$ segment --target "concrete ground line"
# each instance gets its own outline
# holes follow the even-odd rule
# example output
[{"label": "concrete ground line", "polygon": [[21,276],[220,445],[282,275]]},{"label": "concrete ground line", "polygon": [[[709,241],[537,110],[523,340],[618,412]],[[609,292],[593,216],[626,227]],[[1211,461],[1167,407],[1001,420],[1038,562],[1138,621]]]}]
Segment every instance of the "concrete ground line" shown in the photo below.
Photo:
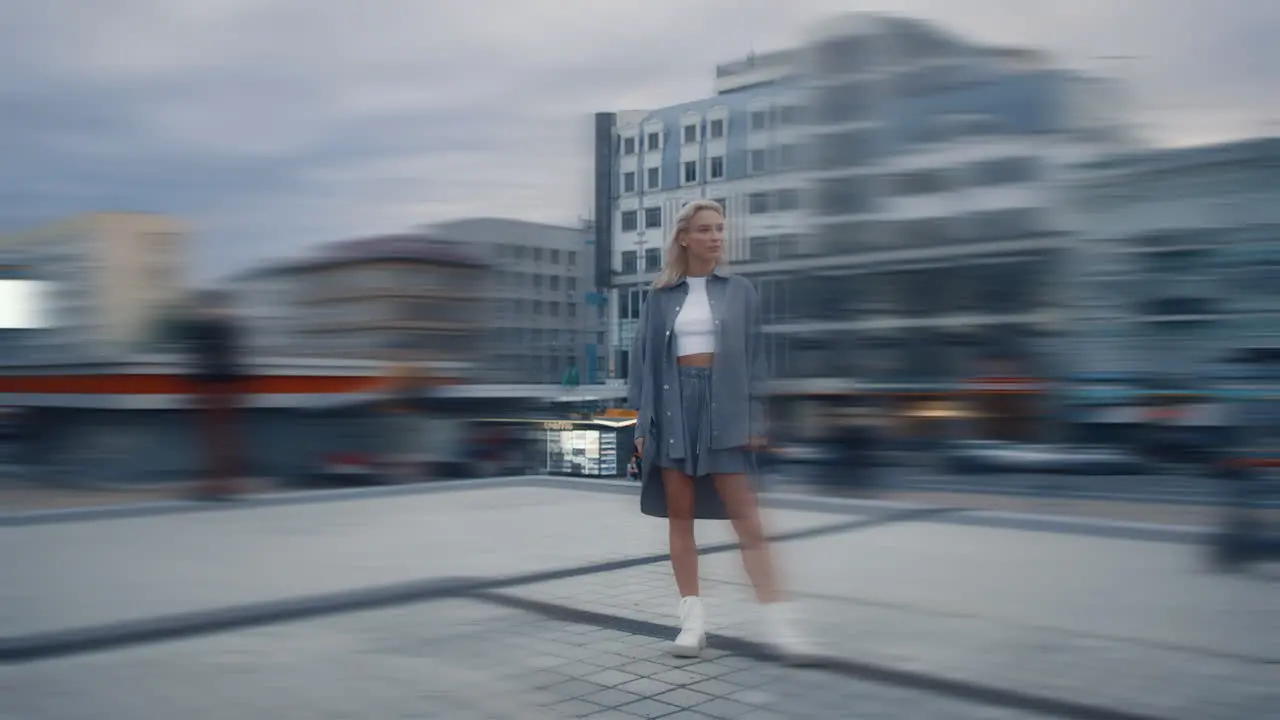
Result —
[{"label": "concrete ground line", "polygon": [[[120,648],[345,613],[363,611],[463,596],[477,592],[500,590],[633,568],[668,561],[669,553],[659,553],[503,577],[485,578],[435,578],[367,588],[276,600],[121,622],[4,638],[0,638],[0,665],[25,663]],[[945,509],[918,509],[776,534],[774,542],[786,542],[866,529],[935,516],[950,511]],[[701,551],[707,555],[736,549],[737,543],[728,542],[708,546]]]}]

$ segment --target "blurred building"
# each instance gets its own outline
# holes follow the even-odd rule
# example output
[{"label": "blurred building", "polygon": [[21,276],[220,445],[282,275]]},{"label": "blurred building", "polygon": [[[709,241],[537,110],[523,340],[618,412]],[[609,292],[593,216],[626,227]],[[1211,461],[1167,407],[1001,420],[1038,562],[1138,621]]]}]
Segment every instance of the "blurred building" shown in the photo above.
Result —
[{"label": "blurred building", "polygon": [[439,224],[424,229],[440,237],[464,243],[473,251],[482,254],[493,269],[490,303],[493,313],[487,332],[484,374],[486,381],[500,383],[560,383],[570,368],[576,368],[582,383],[598,382],[606,359],[604,354],[606,321],[603,297],[594,292],[593,274],[594,238],[590,227],[569,227],[498,218],[474,218]]},{"label": "blurred building", "polygon": [[491,275],[484,259],[465,245],[420,233],[406,233],[331,243],[307,257],[257,268],[231,281],[237,315],[245,326],[248,351],[254,355],[317,356],[328,360],[363,359],[428,363],[443,367],[474,367],[481,364],[487,325],[491,320],[489,304]]},{"label": "blurred building", "polygon": [[43,283],[44,316],[49,328],[10,334],[0,351],[0,360],[37,363],[119,359],[150,350],[163,322],[184,295],[187,229],[179,220],[161,215],[126,212],[100,212],[75,216],[15,234],[0,237],[0,265],[20,267],[25,278]]},{"label": "blurred building", "polygon": [[1280,138],[1273,137],[1196,147],[1158,150],[1124,155],[1086,165],[1074,185],[1076,208],[1084,226],[1080,238],[1080,263],[1071,342],[1066,347],[1079,374],[1114,374],[1172,380],[1202,380],[1223,371],[1222,360],[1239,350],[1280,346]]},{"label": "blurred building", "polygon": [[644,289],[661,265],[664,240],[678,207],[698,196],[725,200],[729,215],[728,259],[761,290],[773,372],[780,377],[853,377],[866,380],[957,379],[974,374],[981,358],[994,352],[1043,359],[1041,336],[1053,334],[1065,299],[1055,268],[1076,227],[1065,201],[1065,177],[1081,158],[1109,154],[1129,145],[1117,96],[1111,84],[1054,67],[1040,52],[976,45],[919,20],[855,13],[830,21],[801,49],[750,57],[717,68],[716,96],[668,108],[596,116],[598,284],[610,286],[614,374],[622,375]]},{"label": "blurred building", "polygon": [[256,357],[276,356],[281,357],[316,353],[317,349],[304,342],[300,281],[299,263],[295,261],[274,261],[261,264],[233,278],[229,285],[233,314],[243,325],[245,331],[241,340],[248,355]]}]

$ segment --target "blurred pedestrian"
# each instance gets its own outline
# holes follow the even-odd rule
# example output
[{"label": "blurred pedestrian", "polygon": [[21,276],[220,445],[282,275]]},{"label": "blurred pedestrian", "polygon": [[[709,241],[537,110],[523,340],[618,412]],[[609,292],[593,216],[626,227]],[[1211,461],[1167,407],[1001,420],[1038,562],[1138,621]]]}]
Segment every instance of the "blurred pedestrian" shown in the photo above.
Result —
[{"label": "blurred pedestrian", "polygon": [[677,218],[663,269],[643,307],[631,355],[628,404],[637,410],[636,445],[641,457],[642,513],[668,519],[670,554],[676,584],[681,596],[678,611],[681,627],[671,651],[681,657],[698,656],[706,642],[706,614],[699,587],[694,519],[730,519],[739,539],[745,568],[761,606],[764,640],[785,659],[800,660],[812,656],[790,603],[785,602],[750,478],[755,469],[754,453],[765,448],[766,436],[762,386],[767,376],[757,291],[747,279],[731,275],[721,261],[724,239],[724,210],[715,202],[700,200],[687,204]]},{"label": "blurred pedestrian", "polygon": [[237,412],[243,389],[237,326],[231,313],[229,298],[223,293],[211,291],[202,294],[188,326],[187,341],[194,365],[195,399],[199,416],[199,428],[205,459],[203,476],[196,489],[196,497],[203,499],[228,499],[243,492],[243,455],[240,443]]}]

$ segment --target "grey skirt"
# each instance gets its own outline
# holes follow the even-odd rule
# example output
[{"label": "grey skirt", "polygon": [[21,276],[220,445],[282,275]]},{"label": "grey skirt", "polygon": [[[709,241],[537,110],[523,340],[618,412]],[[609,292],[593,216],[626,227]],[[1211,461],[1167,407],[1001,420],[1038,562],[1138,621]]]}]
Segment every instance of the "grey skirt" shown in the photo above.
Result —
[{"label": "grey skirt", "polygon": [[658,466],[677,470],[691,477],[699,478],[716,474],[746,474],[751,472],[751,455],[746,447],[722,449],[711,449],[711,385],[713,378],[710,368],[681,366],[678,377],[682,416],[685,433],[685,452],[682,458],[672,458],[665,447],[661,447]]}]

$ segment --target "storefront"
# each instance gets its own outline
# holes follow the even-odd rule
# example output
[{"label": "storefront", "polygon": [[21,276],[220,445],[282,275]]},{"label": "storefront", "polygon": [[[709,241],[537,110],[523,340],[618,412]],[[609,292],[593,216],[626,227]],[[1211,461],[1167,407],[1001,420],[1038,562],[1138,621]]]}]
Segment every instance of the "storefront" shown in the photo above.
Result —
[{"label": "storefront", "polygon": [[518,453],[520,460],[514,464],[526,472],[569,476],[615,478],[624,476],[633,450],[635,418],[631,417],[614,417],[607,416],[580,419],[484,419],[471,421],[481,435],[488,437],[500,430],[507,454]]},{"label": "storefront", "polygon": [[599,418],[590,420],[544,421],[541,426],[545,445],[545,469],[548,474],[587,477],[619,477],[625,475],[627,464],[632,453],[635,420],[619,420]]}]

